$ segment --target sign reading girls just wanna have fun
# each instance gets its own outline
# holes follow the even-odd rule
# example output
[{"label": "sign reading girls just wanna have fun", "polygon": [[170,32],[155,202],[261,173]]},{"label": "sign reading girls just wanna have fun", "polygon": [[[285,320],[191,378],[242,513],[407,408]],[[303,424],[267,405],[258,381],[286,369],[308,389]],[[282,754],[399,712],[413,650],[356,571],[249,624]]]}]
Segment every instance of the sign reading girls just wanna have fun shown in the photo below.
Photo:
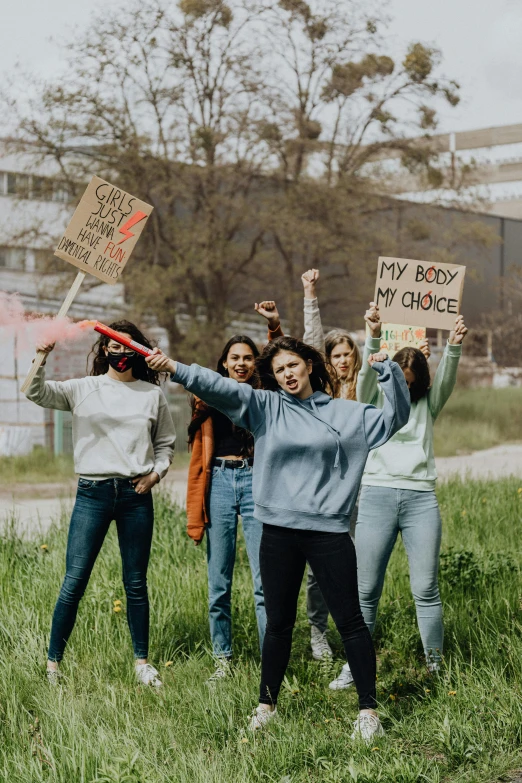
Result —
[{"label": "sign reading girls just wanna have fun", "polygon": [[88,186],[54,252],[56,256],[109,284],[118,282],[124,269],[154,207],[95,175]]},{"label": "sign reading girls just wanna have fun", "polygon": [[460,310],[466,267],[458,265],[388,257],[379,257],[374,299],[378,306],[382,321],[394,324],[415,324],[419,326],[450,330],[454,328],[456,318]]},{"label": "sign reading girls just wanna have fun", "polygon": [[[109,284],[117,283],[154,207],[95,175],[93,176],[53,254],[78,268],[78,272],[57,314],[58,318],[65,317],[87,273],[92,275]],[[45,351],[39,350],[20,390],[25,393],[47,355]]]}]

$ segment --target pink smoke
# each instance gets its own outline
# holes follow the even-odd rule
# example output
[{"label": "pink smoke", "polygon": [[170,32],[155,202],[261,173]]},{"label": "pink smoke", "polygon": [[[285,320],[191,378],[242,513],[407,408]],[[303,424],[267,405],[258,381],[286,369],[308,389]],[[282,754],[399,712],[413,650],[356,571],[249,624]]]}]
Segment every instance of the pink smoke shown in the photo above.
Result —
[{"label": "pink smoke", "polygon": [[58,342],[71,342],[81,339],[85,334],[85,330],[94,326],[95,321],[86,321],[74,322],[68,317],[61,318],[46,316],[32,315],[25,313],[23,305],[18,294],[10,294],[0,291],[0,327],[6,327],[16,335],[18,346],[23,350],[41,344],[46,344]]}]

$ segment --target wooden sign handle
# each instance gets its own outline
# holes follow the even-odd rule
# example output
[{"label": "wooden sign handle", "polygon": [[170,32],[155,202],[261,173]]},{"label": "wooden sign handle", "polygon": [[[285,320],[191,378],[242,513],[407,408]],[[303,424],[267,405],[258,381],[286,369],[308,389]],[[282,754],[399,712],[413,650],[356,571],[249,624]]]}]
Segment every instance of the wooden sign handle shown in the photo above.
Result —
[{"label": "wooden sign handle", "polygon": [[[57,316],[58,318],[63,317],[66,315],[86,275],[86,272],[79,271],[61,306]],[[21,392],[25,393],[32,382],[38,370],[48,354],[43,351],[38,351],[34,359],[29,372],[21,388]]]}]

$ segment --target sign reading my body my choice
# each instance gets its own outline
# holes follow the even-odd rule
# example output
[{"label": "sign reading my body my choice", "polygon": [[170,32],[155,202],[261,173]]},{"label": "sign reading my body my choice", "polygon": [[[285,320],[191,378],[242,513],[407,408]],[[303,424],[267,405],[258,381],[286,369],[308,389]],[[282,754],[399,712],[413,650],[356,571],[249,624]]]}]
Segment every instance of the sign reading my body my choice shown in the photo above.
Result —
[{"label": "sign reading my body my choice", "polygon": [[374,300],[379,307],[382,321],[403,324],[416,324],[420,326],[450,330],[454,328],[456,318],[460,310],[466,266],[436,263],[407,259],[379,257]]},{"label": "sign reading my body my choice", "polygon": [[110,284],[117,282],[154,207],[96,176],[91,180],[62,237],[54,253],[60,258]]}]

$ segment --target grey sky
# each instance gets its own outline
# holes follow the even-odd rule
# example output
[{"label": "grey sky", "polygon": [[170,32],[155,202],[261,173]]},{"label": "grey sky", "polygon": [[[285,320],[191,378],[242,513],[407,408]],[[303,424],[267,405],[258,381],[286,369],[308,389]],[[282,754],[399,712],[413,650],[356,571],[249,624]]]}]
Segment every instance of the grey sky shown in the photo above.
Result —
[{"label": "grey sky", "polygon": [[[420,40],[442,49],[444,58],[443,72],[461,83],[463,100],[456,110],[444,110],[439,129],[448,131],[522,122],[522,92],[519,86],[522,73],[522,3],[518,0],[409,0],[389,0],[389,11],[393,19],[389,29],[397,48],[412,40]],[[97,0],[75,0],[17,0],[3,4],[0,28],[0,73],[13,72],[16,61],[26,70],[33,70],[41,76],[51,75],[59,70],[61,60],[60,45],[68,40],[72,31],[77,32],[88,23],[91,12],[102,4]]]}]

